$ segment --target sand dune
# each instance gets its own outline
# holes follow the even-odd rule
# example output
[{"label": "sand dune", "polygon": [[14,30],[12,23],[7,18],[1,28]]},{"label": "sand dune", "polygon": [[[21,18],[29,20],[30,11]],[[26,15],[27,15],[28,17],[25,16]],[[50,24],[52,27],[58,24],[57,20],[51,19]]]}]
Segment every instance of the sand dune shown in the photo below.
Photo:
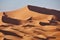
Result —
[{"label": "sand dune", "polygon": [[29,5],[25,7],[23,7],[23,8],[12,11],[4,12],[0,12],[0,31],[1,35],[0,40],[60,40],[60,18],[59,14],[60,16],[60,11],[55,10],[51,9],[44,8],[40,7],[32,6],[33,5]]}]

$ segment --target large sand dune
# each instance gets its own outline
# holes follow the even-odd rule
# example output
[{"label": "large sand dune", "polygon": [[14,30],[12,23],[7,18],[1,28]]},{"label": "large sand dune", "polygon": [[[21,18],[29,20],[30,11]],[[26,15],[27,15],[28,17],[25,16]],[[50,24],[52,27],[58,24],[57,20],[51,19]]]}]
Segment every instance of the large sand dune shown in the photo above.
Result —
[{"label": "large sand dune", "polygon": [[60,40],[60,17],[59,14],[60,16],[60,11],[55,10],[51,9],[49,9],[38,7],[29,5],[27,6],[22,8],[14,11],[2,12],[0,12],[0,40]]}]

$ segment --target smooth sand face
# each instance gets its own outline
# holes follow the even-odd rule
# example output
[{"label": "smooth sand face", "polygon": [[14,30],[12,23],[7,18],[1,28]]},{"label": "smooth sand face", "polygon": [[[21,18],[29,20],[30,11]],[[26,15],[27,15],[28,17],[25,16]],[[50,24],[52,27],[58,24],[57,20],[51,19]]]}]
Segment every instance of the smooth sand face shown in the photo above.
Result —
[{"label": "smooth sand face", "polygon": [[26,7],[23,8],[15,11],[10,12],[6,12],[6,15],[9,17],[17,19],[25,20],[29,18],[30,17],[28,8]]},{"label": "smooth sand face", "polygon": [[0,32],[0,40],[4,40],[4,34]]},{"label": "smooth sand face", "polygon": [[[38,13],[38,12],[35,12],[31,10],[28,7],[24,7],[24,8],[18,10],[15,10],[15,11],[5,12],[5,15],[3,14],[3,15],[1,14],[1,19],[0,19],[2,23],[2,20],[1,19],[2,19],[2,16],[7,16],[6,20],[5,21],[7,20],[8,22],[11,20],[11,22],[13,22],[12,24],[10,24],[6,22],[6,24],[2,24],[0,26],[2,26],[0,27],[0,32],[2,32],[4,34],[4,39],[3,40],[8,40],[9,39],[9,40],[60,40],[60,36],[59,35],[60,35],[59,33],[60,33],[60,31],[59,31],[60,29],[57,28],[60,28],[60,25],[58,24],[58,21],[56,20],[56,17],[54,15],[48,15],[48,14]],[[19,20],[21,23],[18,25],[13,24],[15,23],[16,20]],[[3,23],[5,23],[4,21]],[[53,18],[53,20],[52,19]],[[14,20],[13,20],[14,19]],[[16,19],[16,20],[15,19]],[[13,20],[13,21],[12,21]],[[14,20],[15,20],[15,21]],[[55,21],[56,21],[56,22]],[[56,23],[57,22],[57,23]]]},{"label": "smooth sand face", "polygon": [[2,20],[3,12],[0,12],[0,25],[3,24]]}]

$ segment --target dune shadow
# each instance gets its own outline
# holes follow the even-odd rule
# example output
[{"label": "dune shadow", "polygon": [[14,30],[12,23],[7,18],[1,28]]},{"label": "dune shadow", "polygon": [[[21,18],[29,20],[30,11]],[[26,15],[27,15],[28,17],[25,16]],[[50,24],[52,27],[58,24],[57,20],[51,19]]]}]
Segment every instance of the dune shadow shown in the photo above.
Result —
[{"label": "dune shadow", "polygon": [[20,20],[8,17],[5,13],[4,14],[3,12],[4,16],[2,16],[2,22],[15,25],[20,25],[20,23],[21,25]]},{"label": "dune shadow", "polygon": [[52,9],[49,9],[41,7],[34,6],[28,5],[28,9],[32,11],[44,14],[51,15],[55,15],[60,21],[59,17],[60,19],[60,11]]}]

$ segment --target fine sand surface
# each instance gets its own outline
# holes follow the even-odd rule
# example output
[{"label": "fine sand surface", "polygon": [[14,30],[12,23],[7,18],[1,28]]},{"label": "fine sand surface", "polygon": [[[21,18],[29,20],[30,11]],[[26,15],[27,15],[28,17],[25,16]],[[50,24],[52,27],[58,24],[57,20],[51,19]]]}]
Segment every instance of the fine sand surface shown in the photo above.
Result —
[{"label": "fine sand surface", "polygon": [[0,40],[60,40],[60,20],[59,17],[60,19],[59,13],[60,15],[60,11],[55,10],[51,9],[49,9],[38,7],[29,5],[27,6],[22,8],[14,11],[4,12],[0,12]]}]

